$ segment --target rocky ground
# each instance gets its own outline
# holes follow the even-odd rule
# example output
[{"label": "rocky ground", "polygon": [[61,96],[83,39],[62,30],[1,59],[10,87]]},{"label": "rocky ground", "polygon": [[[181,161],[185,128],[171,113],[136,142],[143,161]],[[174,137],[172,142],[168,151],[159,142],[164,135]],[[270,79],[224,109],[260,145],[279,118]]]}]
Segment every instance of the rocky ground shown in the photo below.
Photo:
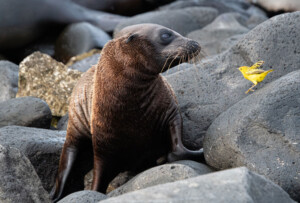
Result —
[{"label": "rocky ground", "polygon": [[[49,194],[53,186],[60,154],[65,138],[68,118],[67,111],[70,94],[78,79],[92,65],[96,64],[101,55],[92,49],[101,47],[124,27],[139,23],[155,23],[163,25],[199,42],[202,47],[201,60],[191,64],[182,64],[163,74],[174,89],[180,106],[184,125],[184,142],[187,147],[194,149],[203,147],[206,163],[202,163],[186,160],[160,165],[137,174],[126,172],[119,175],[111,183],[106,194],[90,191],[91,173],[86,176],[86,190],[74,193],[64,198],[59,202],[229,202],[289,202],[300,201],[300,10],[299,1],[256,1],[252,3],[245,0],[192,0],[178,0],[151,11],[124,18],[121,22],[116,25],[113,32],[107,32],[88,22],[77,22],[66,26],[57,34],[49,33],[44,40],[37,39],[24,48],[0,49],[0,174],[2,178],[0,182],[0,202],[51,202]],[[250,66],[260,60],[264,60],[263,69],[275,69],[251,93],[244,93],[253,84],[244,78],[237,68],[241,66]],[[0,29],[5,29],[0,21]],[[5,48],[10,46],[5,42]],[[4,41],[1,37],[0,44]]]}]

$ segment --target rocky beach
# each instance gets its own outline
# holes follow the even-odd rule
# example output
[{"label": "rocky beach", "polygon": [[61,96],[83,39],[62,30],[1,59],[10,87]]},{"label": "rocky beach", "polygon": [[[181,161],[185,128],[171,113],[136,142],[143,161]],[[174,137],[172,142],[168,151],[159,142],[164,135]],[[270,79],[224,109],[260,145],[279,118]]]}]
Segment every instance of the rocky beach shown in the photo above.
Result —
[{"label": "rocky beach", "polygon": [[[68,122],[68,107],[73,88],[84,73],[101,59],[101,50],[109,40],[116,38],[121,30],[127,26],[144,23],[160,24],[200,43],[201,51],[195,60],[181,64],[161,73],[173,89],[178,101],[183,121],[183,142],[186,147],[194,150],[203,148],[205,161],[182,160],[170,163],[163,157],[156,165],[141,171],[123,171],[109,185],[106,194],[91,190],[92,170],[85,177],[85,190],[73,193],[60,200],[58,203],[129,202],[300,202],[300,3],[296,0],[255,1],[245,0],[210,0],[118,1],[90,1],[74,0],[70,1],[46,0],[10,1],[0,0],[0,177],[0,202],[8,203],[12,202],[37,203],[52,202],[50,194],[55,182],[61,152],[65,141]],[[238,68],[242,66],[250,66],[261,60],[265,61],[261,69],[273,71],[249,93],[244,94],[253,84],[245,79]]]}]

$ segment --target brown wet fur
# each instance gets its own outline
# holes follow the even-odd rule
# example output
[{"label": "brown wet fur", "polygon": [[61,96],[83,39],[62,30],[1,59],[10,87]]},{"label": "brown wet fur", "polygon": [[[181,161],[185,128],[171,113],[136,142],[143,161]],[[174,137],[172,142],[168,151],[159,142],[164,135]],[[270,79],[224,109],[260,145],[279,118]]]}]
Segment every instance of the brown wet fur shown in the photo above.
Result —
[{"label": "brown wet fur", "polygon": [[[136,170],[142,167],[149,167],[155,165],[157,159],[163,155],[168,154],[168,160],[173,161],[181,159],[196,159],[202,156],[202,151],[190,151],[184,147],[181,140],[182,130],[182,121],[177,102],[173,91],[168,83],[159,73],[186,60],[199,53],[200,47],[196,42],[186,38],[171,30],[158,25],[148,24],[126,27],[118,35],[116,39],[110,41],[103,49],[98,64],[92,67],[79,81],[73,91],[69,107],[69,120],[66,139],[61,156],[58,173],[52,196],[54,202],[73,192],[84,189],[83,178],[89,169],[93,168],[93,178],[92,189],[104,193],[110,181],[119,173],[126,170]],[[167,44],[161,38],[162,32],[172,33],[172,41]]]}]

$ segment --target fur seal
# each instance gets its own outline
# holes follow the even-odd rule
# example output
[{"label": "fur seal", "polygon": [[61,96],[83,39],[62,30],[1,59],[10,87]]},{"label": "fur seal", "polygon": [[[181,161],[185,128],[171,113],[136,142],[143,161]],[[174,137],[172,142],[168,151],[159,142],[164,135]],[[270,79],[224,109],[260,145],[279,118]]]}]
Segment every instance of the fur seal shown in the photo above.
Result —
[{"label": "fur seal", "polygon": [[66,139],[61,155],[57,177],[52,196],[54,203],[69,193],[83,189],[83,178],[88,169],[82,169],[83,161],[93,158],[93,178],[92,189],[104,193],[109,183],[119,172],[137,169],[147,163],[148,167],[155,164],[156,160],[169,152],[167,160],[172,161],[188,158],[199,158],[202,154],[202,150],[192,151],[185,148],[181,140],[182,130],[182,120],[173,90],[164,78],[159,74],[164,70],[186,61],[199,53],[201,49],[197,42],[184,37],[174,31],[159,25],[151,24],[141,24],[127,27],[122,30],[117,37],[106,44],[101,53],[101,57],[97,65],[88,70],[75,87],[72,94],[69,107],[69,120]]}]

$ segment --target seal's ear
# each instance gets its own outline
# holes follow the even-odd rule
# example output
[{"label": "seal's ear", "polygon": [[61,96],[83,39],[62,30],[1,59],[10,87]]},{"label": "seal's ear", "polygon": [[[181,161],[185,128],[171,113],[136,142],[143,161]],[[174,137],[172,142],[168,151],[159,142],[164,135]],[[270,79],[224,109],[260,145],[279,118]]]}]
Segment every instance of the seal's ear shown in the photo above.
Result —
[{"label": "seal's ear", "polygon": [[133,34],[129,36],[125,42],[128,43],[130,42],[138,36],[137,34]]}]

